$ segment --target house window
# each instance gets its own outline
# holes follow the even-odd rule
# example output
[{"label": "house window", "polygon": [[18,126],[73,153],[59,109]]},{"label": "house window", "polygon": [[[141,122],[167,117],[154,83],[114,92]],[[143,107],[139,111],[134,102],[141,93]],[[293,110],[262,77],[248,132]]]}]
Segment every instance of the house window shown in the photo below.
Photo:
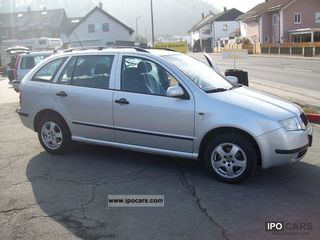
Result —
[{"label": "house window", "polygon": [[204,34],[210,34],[211,33],[211,29],[203,29],[202,32]]},{"label": "house window", "polygon": [[8,29],[4,28],[1,28],[0,31],[0,40],[6,38],[10,37],[9,36],[9,32]]},{"label": "house window", "polygon": [[102,28],[104,33],[105,32],[109,32],[109,23],[103,23]]},{"label": "house window", "polygon": [[265,42],[267,42],[268,44],[269,40],[269,36],[268,36],[266,37],[265,38]]},{"label": "house window", "polygon": [[277,21],[275,13],[272,17],[272,24],[275,25],[276,25],[276,19]]},{"label": "house window", "polygon": [[95,25],[93,24],[88,24],[88,33],[94,33],[95,31]]},{"label": "house window", "polygon": [[320,23],[320,12],[316,12],[315,19],[315,23]]},{"label": "house window", "polygon": [[301,36],[297,35],[299,36],[294,36],[293,41],[294,42],[301,42]]},{"label": "house window", "polygon": [[301,22],[301,13],[295,13],[294,16],[294,24],[301,24],[302,20]]},{"label": "house window", "polygon": [[50,24],[51,23],[44,23],[43,26],[45,36],[50,36],[51,31]]},{"label": "house window", "polygon": [[29,27],[29,34],[30,38],[36,38],[37,36],[37,32],[36,25],[34,24],[30,24]]},{"label": "house window", "polygon": [[228,25],[226,24],[224,25],[223,26],[223,31],[228,31]]}]

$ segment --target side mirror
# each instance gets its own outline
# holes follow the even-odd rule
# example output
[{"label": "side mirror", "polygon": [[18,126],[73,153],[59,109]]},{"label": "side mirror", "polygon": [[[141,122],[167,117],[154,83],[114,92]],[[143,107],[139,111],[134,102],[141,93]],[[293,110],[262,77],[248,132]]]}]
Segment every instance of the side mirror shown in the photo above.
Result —
[{"label": "side mirror", "polygon": [[234,76],[226,76],[226,79],[230,82],[234,84],[238,84],[238,78]]},{"label": "side mirror", "polygon": [[172,86],[168,88],[166,94],[166,96],[176,98],[180,98],[184,97],[184,93],[183,89],[179,86]]}]

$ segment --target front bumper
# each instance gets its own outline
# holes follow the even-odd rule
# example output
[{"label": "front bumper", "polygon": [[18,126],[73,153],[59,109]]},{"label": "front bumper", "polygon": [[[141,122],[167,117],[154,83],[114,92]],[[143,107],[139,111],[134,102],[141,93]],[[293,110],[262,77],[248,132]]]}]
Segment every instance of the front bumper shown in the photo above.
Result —
[{"label": "front bumper", "polygon": [[262,168],[265,169],[272,167],[286,164],[300,160],[306,155],[308,149],[312,144],[312,132],[313,130],[311,126],[308,126],[307,130],[295,131],[290,132],[286,131],[282,128],[260,136],[256,138],[257,141],[260,147]]}]

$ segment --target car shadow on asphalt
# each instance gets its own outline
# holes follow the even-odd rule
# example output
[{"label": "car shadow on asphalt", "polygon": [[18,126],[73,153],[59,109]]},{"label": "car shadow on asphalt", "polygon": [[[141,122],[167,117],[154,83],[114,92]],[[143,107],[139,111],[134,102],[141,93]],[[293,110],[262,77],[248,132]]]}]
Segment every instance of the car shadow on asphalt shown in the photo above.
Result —
[{"label": "car shadow on asphalt", "polygon": [[[53,155],[43,152],[35,156],[29,161],[26,174],[31,184],[37,203],[46,215],[36,214],[30,218],[50,217],[59,223],[79,238],[93,240],[114,238],[119,239],[150,239],[160,234],[160,239],[170,239],[174,236],[190,236],[185,239],[200,237],[205,240],[207,234],[218,234],[220,226],[210,227],[210,214],[214,215],[221,226],[226,225],[235,218],[239,216],[239,221],[247,222],[254,231],[254,225],[258,221],[265,222],[268,217],[285,217],[295,219],[306,213],[305,206],[312,207],[319,201],[319,190],[311,191],[316,185],[318,190],[319,183],[320,167],[303,162],[258,172],[251,180],[239,185],[223,184],[212,179],[199,162],[128,151],[105,147],[80,144],[76,144],[67,155]],[[107,203],[107,194],[148,194],[165,195],[165,208],[108,208]],[[227,216],[218,205],[228,205],[231,199],[237,200],[236,204],[228,206],[228,211],[236,212],[236,215]],[[242,235],[237,233],[236,229],[229,228],[228,233],[234,239],[241,239]],[[209,221],[207,225],[203,224],[195,229],[191,227],[197,219],[202,222]],[[307,220],[316,221],[317,216],[311,214]],[[243,215],[247,216],[245,220],[241,219]],[[260,225],[255,228],[260,230]],[[292,213],[292,207],[296,212]],[[260,216],[257,216],[257,208]]]}]

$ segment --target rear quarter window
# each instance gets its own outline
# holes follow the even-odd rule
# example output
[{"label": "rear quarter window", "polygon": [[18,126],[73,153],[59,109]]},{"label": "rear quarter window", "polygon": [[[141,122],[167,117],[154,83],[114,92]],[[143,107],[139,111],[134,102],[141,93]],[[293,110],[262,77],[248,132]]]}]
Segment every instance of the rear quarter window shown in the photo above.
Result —
[{"label": "rear quarter window", "polygon": [[65,58],[61,58],[55,59],[46,64],[40,68],[32,78],[31,81],[46,82],[51,82],[60,68],[67,58],[68,57],[63,57]]}]

